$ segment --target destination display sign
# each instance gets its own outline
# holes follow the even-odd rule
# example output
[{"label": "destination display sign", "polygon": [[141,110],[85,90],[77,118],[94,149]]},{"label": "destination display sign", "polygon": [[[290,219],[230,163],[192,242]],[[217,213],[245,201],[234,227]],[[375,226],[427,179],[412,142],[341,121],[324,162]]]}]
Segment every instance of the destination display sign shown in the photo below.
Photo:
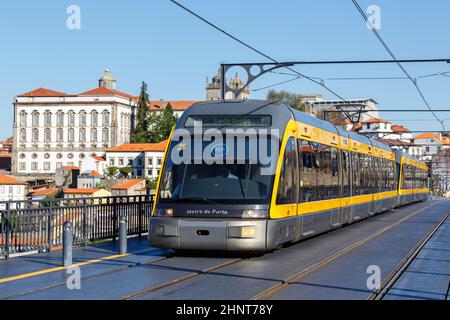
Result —
[{"label": "destination display sign", "polygon": [[207,127],[271,127],[272,119],[270,115],[192,115],[187,118],[184,125],[186,127],[194,127],[194,122],[200,122],[202,126]]}]

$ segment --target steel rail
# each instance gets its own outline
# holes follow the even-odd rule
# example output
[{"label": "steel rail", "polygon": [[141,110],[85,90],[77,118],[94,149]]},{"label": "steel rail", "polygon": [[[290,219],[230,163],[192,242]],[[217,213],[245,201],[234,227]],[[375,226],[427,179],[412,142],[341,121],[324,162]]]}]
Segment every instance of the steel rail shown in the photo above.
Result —
[{"label": "steel rail", "polygon": [[382,300],[393,286],[399,279],[404,273],[414,260],[423,248],[435,234],[450,215],[450,211],[448,211],[440,221],[432,228],[430,232],[425,235],[418,244],[397,266],[394,270],[383,283],[380,289],[376,290],[367,300]]},{"label": "steel rail", "polygon": [[207,274],[224,268],[238,263],[244,260],[244,258],[236,258],[236,259],[211,267],[207,268],[203,270],[194,272],[185,276],[169,281],[165,283],[154,286],[123,297],[118,300],[129,300],[137,298],[145,295],[149,293],[169,287],[186,281],[197,277],[201,275]]},{"label": "steel rail", "polygon": [[338,251],[324,258],[310,266],[296,273],[281,281],[277,284],[259,293],[252,298],[252,300],[262,300],[267,299],[287,289],[306,276],[315,271],[325,266],[371,240],[379,236],[392,229],[423,211],[439,203],[438,201],[421,208],[392,224],[387,226],[376,232],[364,238],[350,244]]}]

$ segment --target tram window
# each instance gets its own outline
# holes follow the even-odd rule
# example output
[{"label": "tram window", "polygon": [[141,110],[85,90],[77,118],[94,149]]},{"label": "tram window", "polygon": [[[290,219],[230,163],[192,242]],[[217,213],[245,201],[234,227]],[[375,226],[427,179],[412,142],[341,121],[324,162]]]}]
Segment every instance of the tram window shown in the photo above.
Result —
[{"label": "tram window", "polygon": [[282,204],[295,203],[297,200],[297,183],[296,179],[298,170],[297,167],[297,150],[295,141],[292,137],[287,142],[284,155],[284,159],[281,170],[280,174],[280,178],[278,186],[277,199],[277,204]]},{"label": "tram window", "polygon": [[342,166],[341,164],[342,172],[342,196],[345,197],[349,197],[350,195],[350,176],[349,163],[350,165],[349,158],[349,151],[345,150],[342,150]]},{"label": "tram window", "polygon": [[352,194],[353,196],[361,194],[360,193],[360,174],[359,155],[356,153],[352,152],[351,154],[352,158],[352,172],[353,176],[352,187]]},{"label": "tram window", "polygon": [[319,164],[318,160],[316,156],[316,150],[313,146],[311,142],[302,140],[298,140],[298,147],[301,160],[300,177],[301,181],[300,185],[301,189],[301,202],[306,202],[315,201],[318,197],[316,196],[317,186],[317,173],[319,168]]},{"label": "tram window", "polygon": [[331,193],[333,198],[338,198],[340,197],[340,193],[339,186],[340,185],[339,180],[339,149],[335,148],[336,147],[331,147],[331,180]]},{"label": "tram window", "polygon": [[331,193],[331,189],[332,185],[331,184],[332,180],[331,165],[331,150],[329,146],[323,145],[318,145],[318,153],[320,157],[320,167],[318,175],[318,182],[319,194],[320,200],[329,199],[333,197]]}]

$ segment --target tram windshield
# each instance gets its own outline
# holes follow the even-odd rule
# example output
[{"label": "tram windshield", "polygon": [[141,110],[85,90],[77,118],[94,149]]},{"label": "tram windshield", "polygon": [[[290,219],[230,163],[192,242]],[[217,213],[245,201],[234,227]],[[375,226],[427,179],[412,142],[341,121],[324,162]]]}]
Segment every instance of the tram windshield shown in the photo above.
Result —
[{"label": "tram windshield", "polygon": [[[202,152],[195,151],[182,142],[173,142],[168,154],[163,173],[160,195],[160,202],[175,202],[192,201],[222,203],[268,203],[277,160],[272,155],[278,146],[278,141],[267,138],[262,139],[258,137],[254,140],[245,139],[241,147],[238,143],[231,144],[227,143],[203,142],[198,143]],[[180,163],[180,157],[191,155],[190,159]]]}]

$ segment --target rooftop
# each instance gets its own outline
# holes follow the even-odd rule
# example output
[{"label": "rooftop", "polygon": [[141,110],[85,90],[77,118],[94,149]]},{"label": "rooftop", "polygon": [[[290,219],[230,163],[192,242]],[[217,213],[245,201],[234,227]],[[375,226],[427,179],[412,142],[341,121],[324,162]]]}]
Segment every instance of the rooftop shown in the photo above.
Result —
[{"label": "rooftop", "polygon": [[102,189],[98,189],[78,188],[69,188],[64,191],[65,194],[93,194]]},{"label": "rooftop", "polygon": [[144,152],[155,151],[164,152],[167,143],[167,139],[159,143],[134,144],[124,144],[114,147],[110,148],[105,151],[109,152]]},{"label": "rooftop", "polygon": [[0,174],[0,184],[7,185],[25,185],[25,183],[10,176],[4,175],[5,174]]},{"label": "rooftop", "polygon": [[34,190],[33,189],[30,193],[31,196],[46,196],[55,195],[59,190],[59,189],[55,187],[53,188],[42,188]]},{"label": "rooftop", "polygon": [[130,188],[143,182],[145,182],[145,180],[141,179],[134,179],[127,182],[117,186],[113,187],[112,190],[126,190]]}]

